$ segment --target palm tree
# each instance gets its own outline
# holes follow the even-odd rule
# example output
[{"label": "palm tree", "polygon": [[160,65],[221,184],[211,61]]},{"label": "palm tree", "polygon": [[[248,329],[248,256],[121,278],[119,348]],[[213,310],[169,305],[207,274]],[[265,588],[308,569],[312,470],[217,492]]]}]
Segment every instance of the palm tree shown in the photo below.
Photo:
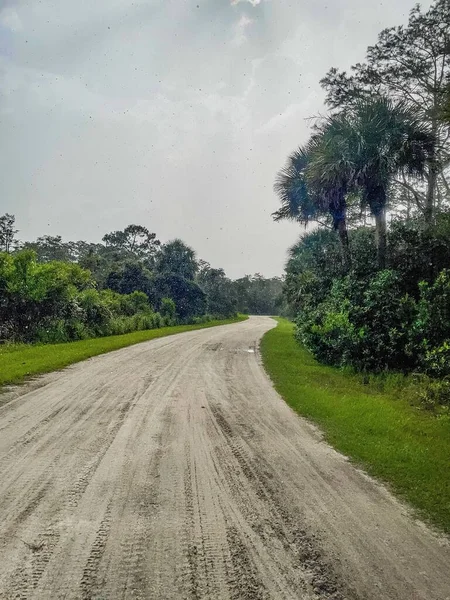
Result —
[{"label": "palm tree", "polygon": [[378,265],[384,269],[386,262],[387,239],[386,232],[386,210],[389,186],[397,173],[418,176],[422,176],[425,171],[426,162],[433,148],[433,139],[427,128],[404,103],[396,103],[384,97],[371,101],[365,100],[357,103],[346,111],[328,117],[319,129],[324,140],[311,160],[310,171],[315,179],[328,181],[331,175],[337,178],[340,172],[349,189],[356,188],[361,191],[363,203],[369,206],[375,220],[377,243]]},{"label": "palm tree", "polygon": [[352,173],[349,162],[348,155],[347,140],[337,131],[333,122],[329,122],[317,128],[309,143],[309,161],[306,171],[306,178],[309,189],[313,191],[321,206],[327,209],[332,218],[334,229],[338,231],[341,243],[344,264],[347,268],[351,268],[351,258],[349,246],[347,223],[347,198],[351,188],[351,177]]},{"label": "palm tree", "polygon": [[311,194],[308,188],[306,181],[305,171],[309,162],[309,153],[307,145],[298,149],[289,156],[286,166],[277,174],[274,186],[274,190],[279,197],[282,206],[275,212],[272,215],[275,221],[286,220],[294,220],[306,226],[310,221],[315,221],[320,214],[320,210],[315,198]]},{"label": "palm tree", "polygon": [[338,178],[328,180],[311,177],[310,173],[313,159],[322,142],[322,135],[314,135],[307,144],[299,149],[289,156],[287,164],[278,174],[273,188],[281,200],[281,208],[272,215],[275,221],[286,219],[293,220],[306,225],[310,222],[320,222],[320,216],[331,215],[334,229],[338,230],[341,242],[343,259],[346,266],[350,267],[350,256],[346,220],[346,186],[341,173]]}]

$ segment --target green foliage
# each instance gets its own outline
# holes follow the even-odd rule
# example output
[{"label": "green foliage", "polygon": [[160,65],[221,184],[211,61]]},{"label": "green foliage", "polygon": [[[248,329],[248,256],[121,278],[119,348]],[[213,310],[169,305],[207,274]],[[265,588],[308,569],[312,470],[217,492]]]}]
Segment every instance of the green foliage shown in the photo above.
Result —
[{"label": "green foliage", "polygon": [[0,252],[4,252],[9,253],[14,249],[17,244],[15,237],[18,231],[15,227],[15,217],[12,215],[7,213],[0,217]]},{"label": "green foliage", "polygon": [[14,254],[0,253],[0,336],[4,339],[28,342],[33,341],[53,343],[121,333],[161,326],[161,317],[153,314],[147,295],[139,291],[134,291],[127,295],[108,290],[98,290],[90,273],[76,264],[58,261],[38,262],[35,253],[28,249]]},{"label": "green foliage", "polygon": [[441,377],[450,376],[450,338],[441,344],[425,352],[425,356],[423,358],[423,366],[425,371],[434,377]]},{"label": "green foliage", "polygon": [[223,269],[213,269],[206,261],[201,261],[199,271],[197,275],[197,283],[205,293],[207,298],[207,313],[220,317],[229,317],[237,313],[237,296],[232,282],[227,278]]},{"label": "green foliage", "polygon": [[[194,250],[178,239],[162,245],[148,229],[139,225],[131,225],[122,230],[110,232],[103,237],[103,243],[66,242],[59,236],[43,236],[34,241],[22,243],[22,254],[26,250],[34,256],[35,267],[42,275],[46,268],[53,270],[56,264],[65,265],[73,275],[78,268],[89,277],[88,291],[84,293],[73,282],[61,285],[67,295],[58,306],[48,304],[46,314],[42,303],[34,309],[42,314],[30,314],[26,317],[34,326],[27,328],[19,320],[19,299],[2,297],[0,273],[0,316],[2,305],[6,316],[7,306],[13,305],[17,311],[0,323],[0,339],[54,342],[127,332],[137,329],[197,321],[203,318],[226,318],[235,315],[238,310],[255,313],[286,313],[290,310],[281,294],[282,283],[279,278],[265,279],[259,274],[252,277],[247,276],[238,281],[231,281],[222,269],[214,269],[206,262],[197,260]],[[0,242],[2,222],[15,235],[13,215],[4,215],[0,220]],[[16,244],[10,240],[8,247],[13,251]],[[59,267],[61,274],[65,267]]]},{"label": "green foliage", "polygon": [[233,286],[236,296],[236,307],[238,312],[242,313],[258,315],[273,315],[278,314],[282,303],[283,280],[279,277],[265,278],[257,272],[254,276],[247,275],[234,281]]},{"label": "green foliage", "polygon": [[76,258],[76,253],[75,244],[71,242],[64,243],[61,236],[54,236],[46,235],[38,238],[33,242],[25,242],[22,246],[22,250],[30,250],[34,251],[39,262],[48,262],[56,260],[59,261],[74,262]]},{"label": "green foliage", "polygon": [[422,219],[411,219],[406,222],[396,219],[391,223],[389,231],[389,243],[388,266],[400,274],[405,289],[408,293],[417,297],[419,290],[416,282],[423,281],[432,282],[442,270],[450,266],[450,212],[437,215],[435,223],[432,227],[425,227]]},{"label": "green foliage", "polygon": [[204,315],[192,318],[192,323],[195,324],[199,324],[208,323],[212,321],[213,321],[213,317],[210,315],[206,314]]},{"label": "green foliage", "polygon": [[32,251],[23,251],[13,255],[5,253],[0,253],[0,337],[5,338],[20,339],[28,342],[35,338],[37,330],[48,320],[69,319],[76,317],[79,310],[76,300],[78,294],[94,285],[90,273],[73,264],[57,262],[42,264],[37,262],[35,255]]},{"label": "green foliage", "polygon": [[176,323],[176,305],[172,298],[166,298],[162,298],[160,305],[160,313],[167,325]]},{"label": "green foliage", "polygon": [[336,366],[351,366],[359,370],[378,371],[389,369],[406,371],[414,369],[430,371],[434,360],[434,371],[437,375],[439,363],[445,365],[445,346],[440,349],[445,340],[450,338],[448,313],[450,305],[448,298],[448,274],[443,270],[432,287],[422,282],[419,302],[404,292],[401,276],[393,270],[384,270],[363,282],[352,275],[334,281],[325,299],[316,305],[311,298],[309,304],[301,310],[297,318],[297,337],[319,360]]},{"label": "green foliage", "polygon": [[106,234],[102,239],[108,248],[112,249],[121,254],[126,258],[137,258],[146,259],[151,262],[155,255],[160,245],[160,241],[156,237],[156,233],[151,233],[147,228],[140,225],[129,225],[122,231],[116,231]]},{"label": "green foliage", "polygon": [[437,377],[443,377],[450,374],[449,348],[450,336],[450,270],[443,270],[438,276],[432,285],[424,281],[419,284],[420,296],[418,303],[417,318],[411,330],[409,351],[417,354],[419,366],[424,372]]},{"label": "green foliage", "polygon": [[[389,239],[389,264],[397,267],[378,271],[375,259],[374,234],[372,228],[359,228],[351,235],[352,270],[346,275],[338,258],[337,241],[332,232],[321,230],[305,235],[290,251],[290,257],[286,267],[285,295],[296,317],[296,338],[322,362],[341,367],[349,367],[366,373],[390,370],[405,372],[421,372],[435,378],[450,376],[450,270],[441,267],[449,264],[450,230],[446,216],[442,215],[434,227],[422,228],[417,222],[393,224]],[[438,399],[440,395],[436,392],[430,392],[432,398]]]},{"label": "green foliage", "polygon": [[153,298],[153,281],[151,272],[141,263],[127,260],[126,262],[117,265],[108,275],[104,286],[121,294],[129,294],[138,291],[146,294],[149,298]]},{"label": "green foliage", "polygon": [[450,378],[446,377],[442,379],[434,379],[424,375],[415,377],[415,386],[412,388],[413,400],[423,408],[436,414],[441,415],[449,414],[450,406]]},{"label": "green foliage", "polygon": [[163,245],[157,259],[156,268],[157,272],[164,275],[169,274],[175,275],[189,281],[193,281],[198,270],[198,264],[196,259],[194,250],[188,246],[180,239],[176,239]]},{"label": "green foliage", "polygon": [[317,302],[323,301],[331,288],[333,279],[344,275],[345,271],[339,256],[339,243],[335,235],[331,230],[320,229],[301,237],[297,243],[289,249],[289,257],[286,267],[286,277],[283,290],[288,302],[291,306],[295,313]]},{"label": "green foliage", "polygon": [[160,312],[162,316],[171,318],[175,318],[176,314],[176,307],[175,303],[172,298],[168,298],[166,297],[161,300]]},{"label": "green foliage", "polygon": [[154,287],[156,300],[156,304],[160,309],[163,298],[171,298],[175,304],[177,317],[183,322],[197,316],[205,314],[207,302],[205,293],[202,290],[195,282],[176,274],[167,273],[156,276],[154,280]]}]

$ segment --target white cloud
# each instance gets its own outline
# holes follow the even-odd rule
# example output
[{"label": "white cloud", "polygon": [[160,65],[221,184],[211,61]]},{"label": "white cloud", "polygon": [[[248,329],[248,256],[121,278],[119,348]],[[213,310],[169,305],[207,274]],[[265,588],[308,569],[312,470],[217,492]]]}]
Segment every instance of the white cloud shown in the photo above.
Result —
[{"label": "white cloud", "polygon": [[231,5],[236,5],[242,2],[248,2],[254,7],[260,4],[262,0],[231,0]]},{"label": "white cloud", "polygon": [[11,7],[7,7],[0,11],[0,24],[4,27],[15,33],[23,31],[23,25],[21,20],[16,10]]},{"label": "white cloud", "polygon": [[235,24],[234,29],[234,34],[231,43],[234,46],[238,47],[244,44],[247,40],[246,31],[249,26],[253,23],[252,19],[245,15],[241,15],[239,21]]}]

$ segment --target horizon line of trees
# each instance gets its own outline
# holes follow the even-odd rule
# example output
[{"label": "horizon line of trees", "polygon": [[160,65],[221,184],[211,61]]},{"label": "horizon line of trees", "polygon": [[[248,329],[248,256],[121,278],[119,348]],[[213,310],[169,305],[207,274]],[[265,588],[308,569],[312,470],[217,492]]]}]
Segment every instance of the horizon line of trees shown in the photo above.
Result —
[{"label": "horizon line of trees", "polygon": [[190,323],[234,316],[238,313],[265,314],[279,313],[282,297],[282,278],[265,278],[261,274],[247,275],[232,282],[222,269],[213,268],[207,261],[198,260],[193,249],[178,238],[162,244],[157,236],[142,225],[129,225],[123,230],[108,233],[103,236],[102,243],[66,242],[59,236],[41,236],[34,241],[18,242],[14,215],[6,214],[0,217],[0,341],[56,342],[123,333],[181,323]]},{"label": "horizon line of trees", "polygon": [[450,211],[450,0],[435,0],[427,12],[417,5],[411,10],[408,25],[389,28],[381,32],[376,43],[368,47],[365,61],[354,65],[348,74],[333,67],[321,81],[329,111],[326,116],[316,119],[309,139],[289,156],[285,167],[277,173],[274,188],[281,205],[273,215],[275,221],[290,219],[303,225],[314,224],[317,229],[304,235],[289,251],[284,292],[291,314],[296,316],[296,336],[321,361],[338,366],[350,366],[358,370],[379,372],[388,369],[406,372],[419,371],[440,378],[440,398],[450,407]]}]

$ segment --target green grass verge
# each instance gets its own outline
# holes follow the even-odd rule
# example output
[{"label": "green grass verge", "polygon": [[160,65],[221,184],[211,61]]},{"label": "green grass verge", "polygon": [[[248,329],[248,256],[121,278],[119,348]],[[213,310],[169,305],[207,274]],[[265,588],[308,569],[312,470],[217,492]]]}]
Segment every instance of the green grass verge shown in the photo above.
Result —
[{"label": "green grass verge", "polygon": [[283,319],[278,319],[278,327],[266,333],[261,342],[261,349],[264,365],[277,390],[289,405],[302,415],[319,425],[330,444],[362,466],[367,472],[389,484],[392,490],[411,504],[421,515],[450,533],[450,418],[430,415],[392,394],[380,392],[362,384],[356,376],[345,374],[337,369],[319,364],[293,337],[293,324]]},{"label": "green grass verge", "polygon": [[247,320],[248,316],[239,315],[234,318],[223,320],[217,320],[195,325],[185,325],[133,332],[127,334],[90,339],[66,343],[42,345],[7,345],[0,347],[0,386],[7,384],[19,383],[30,376],[54,371],[94,356],[142,342],[179,333]]}]

